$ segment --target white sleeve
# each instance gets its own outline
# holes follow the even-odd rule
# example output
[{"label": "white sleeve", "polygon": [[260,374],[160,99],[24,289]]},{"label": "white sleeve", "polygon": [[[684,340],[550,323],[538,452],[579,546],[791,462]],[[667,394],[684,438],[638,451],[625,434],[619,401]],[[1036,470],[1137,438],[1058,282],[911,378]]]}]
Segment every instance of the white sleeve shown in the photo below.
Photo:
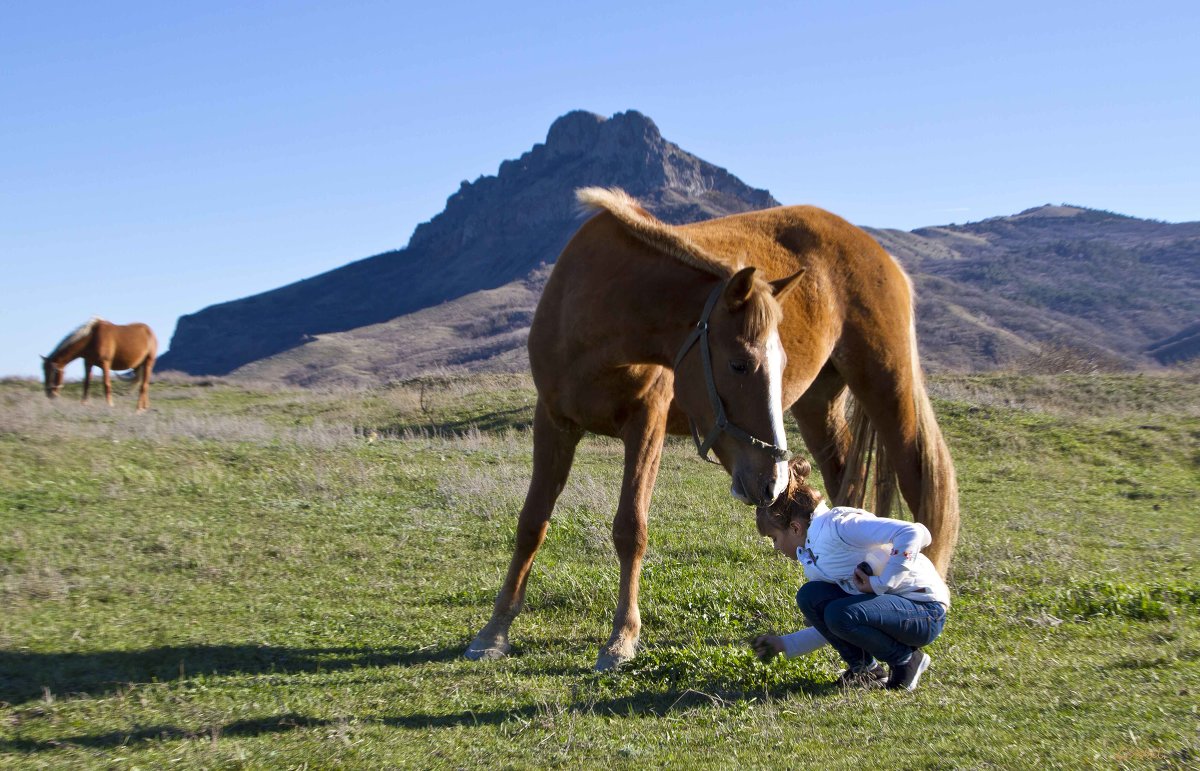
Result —
[{"label": "white sleeve", "polygon": [[807,627],[796,632],[781,637],[785,647],[785,656],[790,659],[805,655],[814,651],[829,643],[815,627]]}]

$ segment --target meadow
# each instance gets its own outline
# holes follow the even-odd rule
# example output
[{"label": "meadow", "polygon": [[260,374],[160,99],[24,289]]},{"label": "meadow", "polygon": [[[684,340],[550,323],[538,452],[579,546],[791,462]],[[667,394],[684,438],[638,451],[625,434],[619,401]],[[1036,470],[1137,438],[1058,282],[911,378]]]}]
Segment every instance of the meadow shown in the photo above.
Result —
[{"label": "meadow", "polygon": [[130,386],[119,383],[116,408],[79,404],[77,383],[52,403],[34,382],[0,382],[0,768],[690,767],[695,768],[1200,768],[1200,503],[1200,374],[939,376],[931,381],[935,405],[958,467],[964,525],[950,580],[955,600],[944,635],[929,648],[933,664],[916,693],[840,691],[833,682],[841,667],[829,648],[804,659],[759,663],[746,644],[757,633],[802,626],[793,598],[801,573],[755,533],[752,510],[731,499],[725,474],[697,459],[689,442],[669,442],[654,498],[642,591],[643,651],[618,673],[594,674],[595,653],[609,633],[618,577],[609,532],[621,469],[621,446],[611,439],[586,438],[533,571],[525,611],[512,627],[513,655],[503,661],[467,662],[461,652],[488,617],[506,566],[529,471],[532,386],[525,376],[427,378],[375,390],[303,391],[196,378],[155,383],[149,413],[135,416]]}]

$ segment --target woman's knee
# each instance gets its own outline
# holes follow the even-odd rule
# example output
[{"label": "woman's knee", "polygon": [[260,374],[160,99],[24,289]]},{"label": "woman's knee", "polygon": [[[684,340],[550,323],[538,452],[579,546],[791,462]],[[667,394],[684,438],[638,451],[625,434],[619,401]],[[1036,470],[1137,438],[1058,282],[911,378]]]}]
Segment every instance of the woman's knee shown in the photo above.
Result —
[{"label": "woman's knee", "polygon": [[811,581],[802,585],[796,595],[796,602],[799,608],[806,614],[817,614],[821,606],[831,599],[830,584],[818,581]]},{"label": "woman's knee", "polygon": [[827,627],[832,631],[839,634],[850,631],[862,625],[865,620],[860,612],[859,603],[854,602],[852,597],[828,603],[824,609],[823,619]]}]

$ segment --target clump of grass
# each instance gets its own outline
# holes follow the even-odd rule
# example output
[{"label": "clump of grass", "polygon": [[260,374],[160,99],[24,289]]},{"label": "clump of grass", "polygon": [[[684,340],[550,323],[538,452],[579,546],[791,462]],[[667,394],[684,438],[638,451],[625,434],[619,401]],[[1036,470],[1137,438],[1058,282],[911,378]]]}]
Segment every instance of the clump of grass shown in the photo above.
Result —
[{"label": "clump of grass", "polygon": [[1029,609],[1045,611],[1057,617],[1079,621],[1101,618],[1120,618],[1137,621],[1155,621],[1168,619],[1176,612],[1187,611],[1200,605],[1200,585],[1188,583],[1136,585],[1113,582],[1093,582],[1070,585],[1054,590],[1044,597],[1031,600]]},{"label": "clump of grass", "polygon": [[806,657],[790,661],[779,655],[770,662],[759,661],[747,645],[715,645],[697,643],[689,645],[664,645],[650,646],[621,669],[621,676],[673,690],[695,690],[726,695],[760,693],[766,690],[793,687],[799,688],[828,685],[832,680],[819,657]]}]

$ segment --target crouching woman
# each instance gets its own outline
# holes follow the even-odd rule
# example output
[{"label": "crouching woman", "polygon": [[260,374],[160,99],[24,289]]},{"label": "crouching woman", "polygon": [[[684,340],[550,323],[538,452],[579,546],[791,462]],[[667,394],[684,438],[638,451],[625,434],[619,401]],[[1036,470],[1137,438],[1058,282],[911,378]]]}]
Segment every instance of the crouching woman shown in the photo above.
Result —
[{"label": "crouching woman", "polygon": [[757,524],[760,534],[771,539],[775,549],[802,564],[806,580],[795,599],[810,628],[788,635],[760,635],[751,644],[761,658],[768,659],[779,653],[793,657],[816,649],[824,640],[833,646],[848,666],[837,681],[843,685],[914,691],[931,658],[922,650],[941,634],[950,602],[948,587],[921,549],[931,542],[929,531],[919,523],[879,517],[865,511],[847,507],[827,508],[819,491],[805,483],[812,467],[802,457],[791,460],[789,489],[771,506],[757,509]]}]

